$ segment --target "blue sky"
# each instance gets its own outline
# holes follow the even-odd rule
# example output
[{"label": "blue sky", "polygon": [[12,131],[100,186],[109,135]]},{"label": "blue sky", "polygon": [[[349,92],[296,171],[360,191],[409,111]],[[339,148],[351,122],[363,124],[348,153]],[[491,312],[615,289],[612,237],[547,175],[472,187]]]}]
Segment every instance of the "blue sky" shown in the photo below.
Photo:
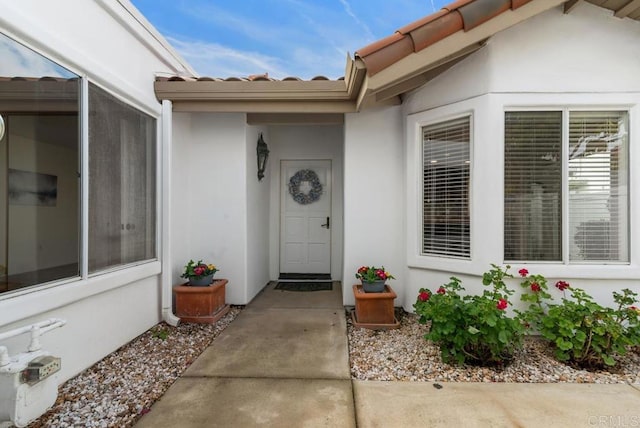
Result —
[{"label": "blue sky", "polygon": [[280,79],[291,75],[306,79],[321,75],[334,79],[344,75],[347,52],[352,56],[356,50],[391,34],[400,27],[432,13],[452,1],[434,0],[182,0],[130,0],[201,76],[219,77],[242,76],[268,72],[269,76]]}]

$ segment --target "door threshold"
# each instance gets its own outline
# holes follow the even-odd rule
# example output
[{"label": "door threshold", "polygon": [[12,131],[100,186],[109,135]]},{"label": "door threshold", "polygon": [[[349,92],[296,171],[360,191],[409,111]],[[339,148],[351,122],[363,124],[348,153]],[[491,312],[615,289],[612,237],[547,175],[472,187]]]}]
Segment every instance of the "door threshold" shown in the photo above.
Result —
[{"label": "door threshold", "polygon": [[291,281],[294,282],[312,281],[317,282],[327,281],[331,281],[331,275],[322,273],[280,273],[278,281],[283,282]]}]

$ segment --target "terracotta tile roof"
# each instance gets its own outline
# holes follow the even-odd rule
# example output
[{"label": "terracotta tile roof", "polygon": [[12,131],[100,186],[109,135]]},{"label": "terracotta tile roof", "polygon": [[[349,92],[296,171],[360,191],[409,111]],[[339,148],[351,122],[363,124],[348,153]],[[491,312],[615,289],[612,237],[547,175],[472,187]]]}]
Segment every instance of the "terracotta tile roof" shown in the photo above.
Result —
[{"label": "terracotta tile roof", "polygon": [[[305,80],[295,76],[289,76],[282,79],[277,79],[269,77],[267,72],[264,74],[250,75],[246,77],[231,76],[226,78],[202,76],[200,77],[180,76],[176,75],[172,76],[156,76],[156,82],[201,82],[205,81],[210,82],[252,82],[267,81],[271,82],[286,81],[292,81],[303,82]],[[307,81],[333,81],[325,76],[319,75],[311,78]],[[344,80],[344,76],[336,79],[334,81],[339,81]]]},{"label": "terracotta tile roof", "polygon": [[366,66],[368,75],[372,76],[410,54],[418,52],[459,31],[468,31],[498,15],[508,10],[514,10],[532,0],[460,0],[445,7],[439,11],[414,22],[399,29],[392,35],[371,44],[357,51],[356,57],[362,59]]}]

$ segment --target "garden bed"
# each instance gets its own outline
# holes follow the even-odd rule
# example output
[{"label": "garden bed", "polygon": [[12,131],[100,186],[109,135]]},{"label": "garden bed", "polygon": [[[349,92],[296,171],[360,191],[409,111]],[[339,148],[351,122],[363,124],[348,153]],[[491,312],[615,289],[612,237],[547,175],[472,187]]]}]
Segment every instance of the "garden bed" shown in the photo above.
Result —
[{"label": "garden bed", "polygon": [[347,316],[351,372],[352,378],[362,380],[448,382],[501,382],[546,383],[566,382],[571,383],[640,383],[640,353],[636,350],[631,351],[619,358],[615,372],[577,370],[555,360],[551,348],[541,339],[534,337],[525,337],[523,349],[516,354],[513,362],[504,368],[487,368],[471,366],[455,366],[443,363],[437,346],[422,337],[429,331],[427,326],[418,323],[418,316],[397,309],[396,316],[402,325],[397,330],[379,331],[355,328]]}]

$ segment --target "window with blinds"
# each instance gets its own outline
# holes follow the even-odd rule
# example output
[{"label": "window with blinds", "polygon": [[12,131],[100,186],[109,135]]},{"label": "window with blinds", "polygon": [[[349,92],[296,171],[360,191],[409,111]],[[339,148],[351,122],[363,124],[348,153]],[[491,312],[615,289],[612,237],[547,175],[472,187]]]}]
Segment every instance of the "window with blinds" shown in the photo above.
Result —
[{"label": "window with blinds", "polygon": [[[619,111],[522,111],[505,113],[505,178],[504,261],[561,261],[566,262],[595,261],[617,261],[624,262],[629,260],[628,143],[628,113]],[[562,213],[563,201],[566,202],[567,212]],[[564,122],[568,122],[568,133],[563,130]],[[568,224],[567,231],[562,231],[562,224]],[[569,248],[563,249],[563,242],[567,242]],[[563,120],[565,113],[569,118]]]},{"label": "window with blinds", "polygon": [[562,256],[561,223],[562,141],[562,112],[506,112],[505,117],[505,168],[504,191],[505,196],[504,209],[504,260],[517,261],[560,261]]},{"label": "window with blinds", "polygon": [[422,128],[423,174],[423,231],[422,254],[470,258],[469,198],[470,158],[470,118],[468,116],[428,126]]},{"label": "window with blinds", "polygon": [[571,112],[569,116],[568,149],[569,217],[569,261],[628,261],[628,193],[627,140],[628,118],[626,112],[615,111],[591,112]]}]

